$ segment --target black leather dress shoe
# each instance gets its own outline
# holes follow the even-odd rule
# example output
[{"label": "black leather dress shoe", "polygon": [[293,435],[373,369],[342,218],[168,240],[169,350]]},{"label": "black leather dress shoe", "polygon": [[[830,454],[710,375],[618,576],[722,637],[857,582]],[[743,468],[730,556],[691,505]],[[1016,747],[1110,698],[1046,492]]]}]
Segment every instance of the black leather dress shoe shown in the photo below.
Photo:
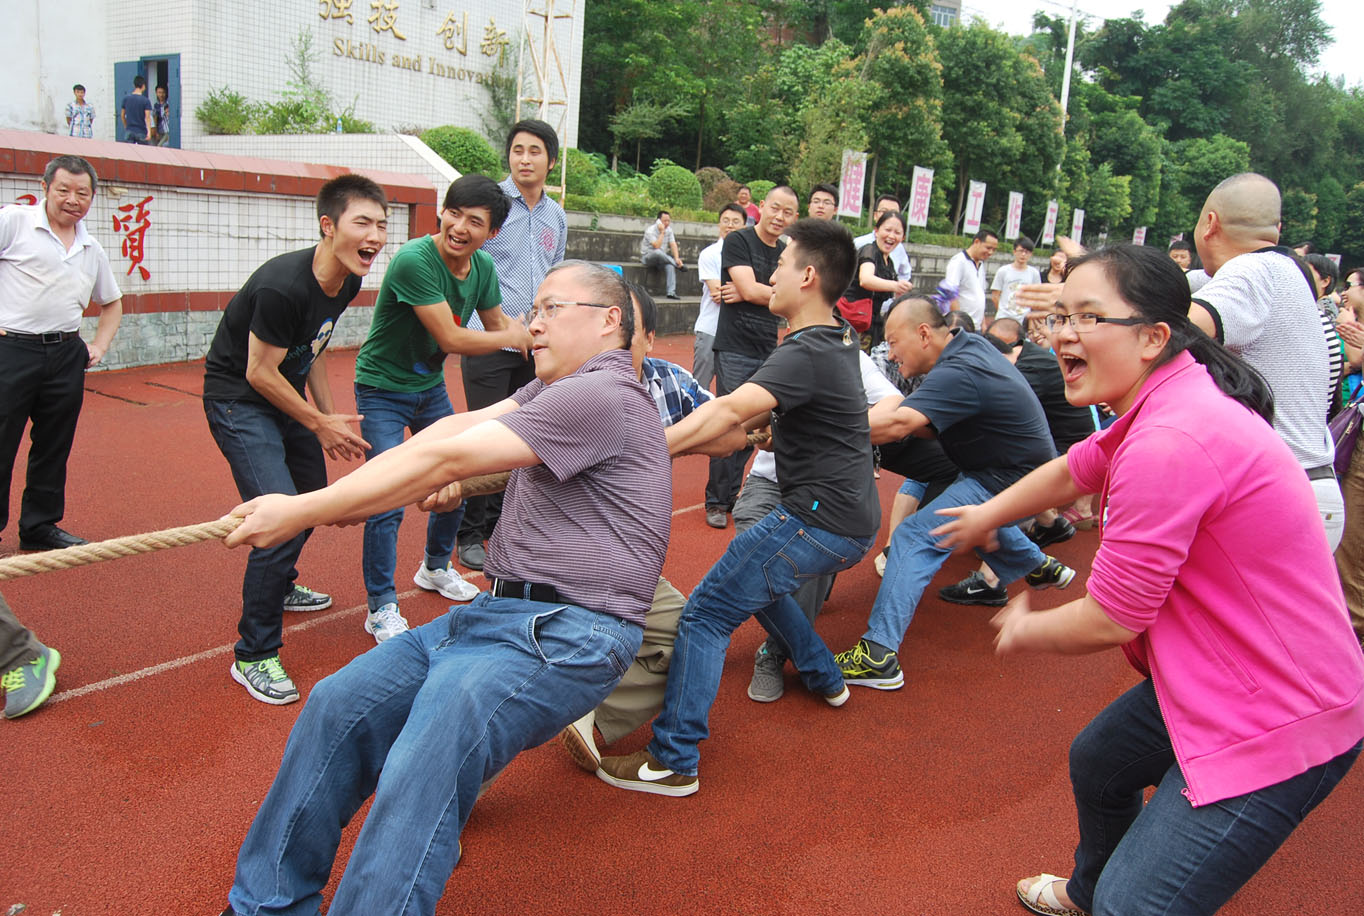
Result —
[{"label": "black leather dress shoe", "polygon": [[54,525],[48,525],[27,533],[20,532],[19,545],[21,550],[30,551],[39,551],[54,550],[88,544],[87,540],[72,534]]},{"label": "black leather dress shoe", "polygon": [[456,553],[458,561],[462,566],[472,570],[482,571],[487,554],[481,542],[475,541],[458,545]]}]

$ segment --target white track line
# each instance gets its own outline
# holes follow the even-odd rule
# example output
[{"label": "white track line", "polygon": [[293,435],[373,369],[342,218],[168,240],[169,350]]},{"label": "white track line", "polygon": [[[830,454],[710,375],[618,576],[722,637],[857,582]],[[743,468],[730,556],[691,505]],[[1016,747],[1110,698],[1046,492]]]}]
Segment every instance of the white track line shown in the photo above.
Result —
[{"label": "white track line", "polygon": [[[55,693],[48,699],[47,704],[55,704],[124,685],[203,661],[232,653],[235,643],[219,646],[147,667],[136,671]],[[367,609],[366,604],[327,613],[309,613],[307,619],[283,629],[286,634],[300,632]],[[673,510],[672,518],[703,508],[704,503]],[[423,590],[414,589],[398,594],[399,599],[420,594]],[[471,574],[468,578],[482,578],[481,574]]]}]

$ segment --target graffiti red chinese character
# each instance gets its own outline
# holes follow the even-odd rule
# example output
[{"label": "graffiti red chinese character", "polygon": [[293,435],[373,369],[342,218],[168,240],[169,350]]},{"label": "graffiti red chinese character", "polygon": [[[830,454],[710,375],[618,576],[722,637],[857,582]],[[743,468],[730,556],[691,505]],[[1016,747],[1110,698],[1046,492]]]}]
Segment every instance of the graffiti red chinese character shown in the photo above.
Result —
[{"label": "graffiti red chinese character", "polygon": [[23,205],[35,205],[38,203],[38,199],[36,195],[30,193],[21,195],[16,199],[15,203]]},{"label": "graffiti red chinese character", "polygon": [[148,205],[153,199],[153,195],[149,195],[141,201],[120,206],[113,216],[113,229],[124,234],[121,247],[122,255],[129,259],[128,276],[136,269],[144,281],[150,279],[150,271],[141,264],[145,255],[145,235],[151,224],[148,215]]}]

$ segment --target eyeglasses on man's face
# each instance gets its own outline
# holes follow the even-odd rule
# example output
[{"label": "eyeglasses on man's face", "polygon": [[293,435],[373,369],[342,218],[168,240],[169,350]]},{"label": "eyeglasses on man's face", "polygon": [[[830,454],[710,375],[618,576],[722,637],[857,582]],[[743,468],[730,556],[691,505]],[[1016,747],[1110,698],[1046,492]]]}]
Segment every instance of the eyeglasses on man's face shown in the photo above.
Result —
[{"label": "eyeglasses on man's face", "polygon": [[535,306],[523,316],[522,321],[528,326],[538,318],[546,322],[552,321],[563,309],[574,306],[607,309],[614,306],[600,303],[560,300],[547,300]]}]

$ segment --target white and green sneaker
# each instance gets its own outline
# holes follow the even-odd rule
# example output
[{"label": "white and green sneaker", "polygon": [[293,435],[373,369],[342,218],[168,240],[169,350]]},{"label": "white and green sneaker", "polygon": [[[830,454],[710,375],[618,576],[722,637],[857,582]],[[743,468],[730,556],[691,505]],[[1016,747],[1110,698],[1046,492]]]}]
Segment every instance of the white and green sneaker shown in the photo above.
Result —
[{"label": "white and green sneaker", "polygon": [[47,700],[55,688],[55,673],[60,664],[61,656],[56,649],[40,645],[40,651],[34,659],[6,672],[0,680],[6,695],[4,717],[10,719],[17,718],[35,710]]},{"label": "white and green sneaker", "polygon": [[268,658],[252,662],[234,661],[230,671],[232,679],[242,685],[251,696],[261,702],[272,705],[284,705],[297,701],[300,697],[299,691],[284,670],[277,654]]}]

